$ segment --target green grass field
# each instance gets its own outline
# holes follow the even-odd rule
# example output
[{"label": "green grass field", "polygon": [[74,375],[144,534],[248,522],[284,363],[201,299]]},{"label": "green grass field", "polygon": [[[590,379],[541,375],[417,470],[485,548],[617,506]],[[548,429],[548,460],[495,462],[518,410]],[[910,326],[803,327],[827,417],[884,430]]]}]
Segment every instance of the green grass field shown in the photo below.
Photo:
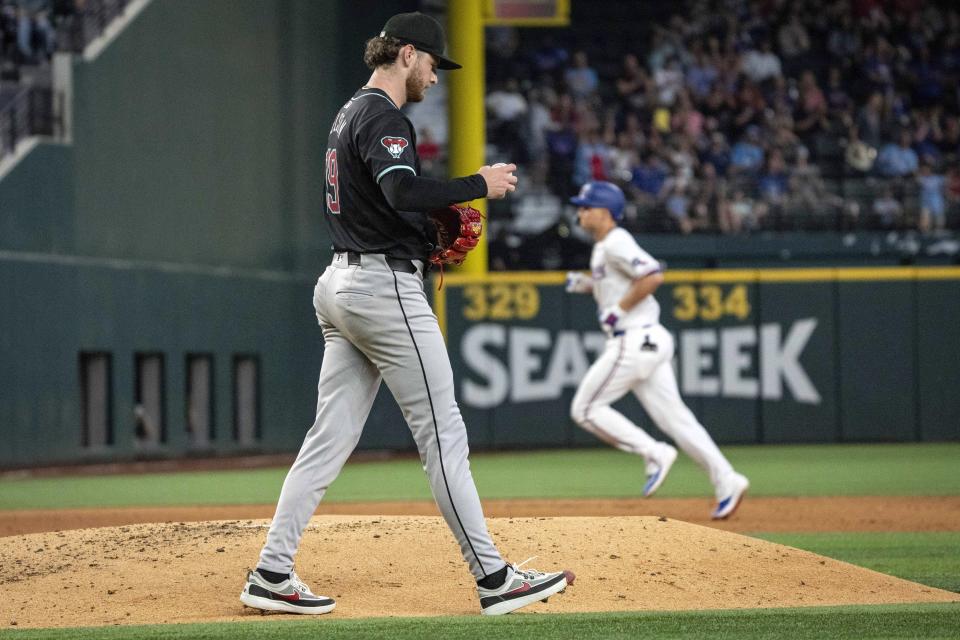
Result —
[{"label": "green grass field", "polygon": [[[960,605],[905,605],[890,606],[572,615],[526,615],[495,619],[476,617],[359,620],[274,618],[246,623],[170,625],[63,630],[2,630],[0,638],[174,638],[392,638],[555,638],[734,638],[738,640],[810,638],[960,638]],[[830,496],[835,495],[960,496],[960,443],[943,444],[724,447],[733,463],[751,477],[753,496]],[[0,480],[0,509],[157,505],[274,503],[286,469],[264,469],[199,473]],[[471,465],[482,497],[488,498],[636,497],[643,470],[634,456],[603,448],[597,449],[475,455]],[[960,592],[960,532],[892,533],[760,533],[756,536],[943,589]],[[348,464],[326,498],[331,501],[430,500],[426,479],[417,459]],[[683,456],[659,494],[665,497],[708,496],[710,488],[702,472]]]},{"label": "green grass field", "polygon": [[[725,455],[751,478],[753,496],[923,495],[928,496],[960,495],[960,443],[914,444],[756,446],[724,447]],[[209,504],[265,504],[275,502],[287,468],[270,468],[250,470],[10,480],[0,480],[0,509]],[[637,497],[644,469],[635,456],[607,448],[541,451],[473,455],[470,464],[482,498],[544,498]],[[430,490],[418,459],[408,458],[402,460],[348,464],[324,500],[333,501],[431,500]],[[712,493],[706,477],[688,457],[681,456],[658,497],[701,497]]]},{"label": "green grass field", "polygon": [[346,621],[333,618],[315,619],[278,619],[264,622],[176,625],[47,630],[0,631],[0,638],[19,638],[33,640],[69,638],[77,640],[105,639],[168,640],[198,639],[223,640],[271,638],[281,640],[314,640],[318,638],[369,640],[388,638],[395,640],[502,638],[519,640],[570,639],[670,639],[793,640],[799,638],[827,638],[856,640],[913,638],[956,639],[960,622],[960,605],[917,605],[714,611],[708,612],[521,615],[487,618],[481,616],[407,619],[387,618]]}]

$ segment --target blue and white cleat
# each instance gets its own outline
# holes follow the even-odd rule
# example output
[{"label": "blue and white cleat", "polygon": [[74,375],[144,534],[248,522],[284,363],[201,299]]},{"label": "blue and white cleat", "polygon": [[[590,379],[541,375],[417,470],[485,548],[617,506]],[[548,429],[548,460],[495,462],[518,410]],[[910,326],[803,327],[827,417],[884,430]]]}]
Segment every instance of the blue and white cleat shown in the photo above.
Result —
[{"label": "blue and white cleat", "polygon": [[663,483],[673,464],[676,460],[678,453],[676,449],[670,445],[665,443],[661,443],[661,453],[658,459],[652,460],[647,469],[648,475],[643,491],[643,497],[651,497]]},{"label": "blue and white cleat", "polygon": [[718,486],[717,495],[718,502],[711,516],[713,520],[725,519],[734,513],[740,504],[750,485],[749,480],[741,474],[733,472]]}]

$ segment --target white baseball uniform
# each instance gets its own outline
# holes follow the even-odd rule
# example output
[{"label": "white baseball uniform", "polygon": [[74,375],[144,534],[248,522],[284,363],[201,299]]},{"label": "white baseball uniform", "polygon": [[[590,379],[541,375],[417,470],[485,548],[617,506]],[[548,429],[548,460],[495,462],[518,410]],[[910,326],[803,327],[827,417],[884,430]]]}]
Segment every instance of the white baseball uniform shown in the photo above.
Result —
[{"label": "white baseball uniform", "polygon": [[[681,399],[672,365],[674,342],[672,335],[659,323],[660,306],[650,294],[622,316],[606,343],[603,353],[590,368],[577,390],[571,406],[571,416],[581,427],[621,450],[643,456],[649,468],[657,466],[666,447],[610,406],[631,390],[655,424],[708,473],[719,499],[723,498],[721,486],[734,470],[708,433]],[[620,227],[616,227],[594,245],[591,258],[591,276],[584,275],[568,289],[574,292],[592,292],[601,311],[617,305],[636,280],[661,271],[661,265],[638,245],[630,233]]]}]

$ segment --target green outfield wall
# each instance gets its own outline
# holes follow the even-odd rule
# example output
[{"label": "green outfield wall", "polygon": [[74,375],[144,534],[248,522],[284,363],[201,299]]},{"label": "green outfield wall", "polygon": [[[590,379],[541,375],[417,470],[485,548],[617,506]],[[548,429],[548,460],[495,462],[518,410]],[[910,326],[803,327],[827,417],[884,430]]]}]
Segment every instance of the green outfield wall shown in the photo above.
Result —
[{"label": "green outfield wall", "polygon": [[[23,466],[74,461],[231,452],[295,450],[311,422],[322,347],[311,304],[313,282],[332,254],[323,218],[323,156],[332,115],[368,75],[361,59],[364,43],[402,3],[383,2],[362,6],[343,0],[155,0],[99,56],[88,62],[77,56],[72,66],[72,139],[66,144],[42,143],[0,181],[0,436],[0,467]],[[87,388],[105,396],[106,434],[85,432]],[[383,400],[370,429],[377,442],[390,444],[396,410]],[[105,360],[106,390],[84,381],[83,362],[91,357]],[[138,438],[138,405],[155,408],[155,438]],[[199,440],[190,429],[191,399],[207,409],[205,432]],[[204,360],[202,402],[188,388],[190,362]],[[243,412],[236,388],[244,380],[254,395]]]},{"label": "green outfield wall", "polygon": [[[658,291],[663,323],[677,338],[675,362],[680,389],[692,409],[719,442],[840,442],[960,439],[960,267],[668,271],[666,283]],[[483,279],[460,276],[448,277],[435,295],[458,380],[458,396],[474,447],[563,446],[596,442],[569,419],[568,410],[576,385],[604,345],[591,296],[565,294],[562,273],[510,273]],[[636,399],[628,395],[617,407],[646,428],[653,428]]]}]

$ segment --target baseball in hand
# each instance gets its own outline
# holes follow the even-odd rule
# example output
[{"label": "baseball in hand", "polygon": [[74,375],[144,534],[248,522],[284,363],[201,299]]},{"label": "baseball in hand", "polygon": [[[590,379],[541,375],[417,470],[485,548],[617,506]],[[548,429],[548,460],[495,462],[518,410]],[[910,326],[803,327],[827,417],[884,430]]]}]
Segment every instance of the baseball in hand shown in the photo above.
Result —
[{"label": "baseball in hand", "polygon": [[504,166],[506,166],[506,163],[499,162],[492,165],[493,168]]}]

